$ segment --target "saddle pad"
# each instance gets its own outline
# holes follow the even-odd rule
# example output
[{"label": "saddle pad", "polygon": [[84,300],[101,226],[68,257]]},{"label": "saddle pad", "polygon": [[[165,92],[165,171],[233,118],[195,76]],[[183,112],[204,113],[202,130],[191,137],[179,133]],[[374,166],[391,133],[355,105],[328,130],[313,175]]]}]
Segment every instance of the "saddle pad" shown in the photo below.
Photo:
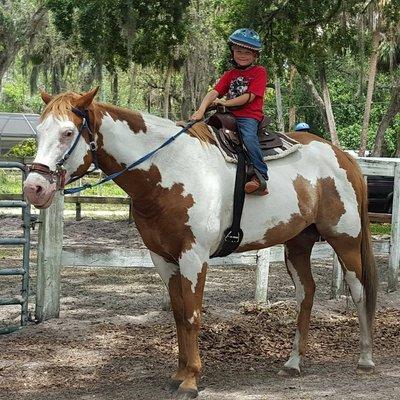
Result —
[{"label": "saddle pad", "polygon": [[[263,160],[266,162],[276,159],[279,159],[287,156],[295,152],[302,146],[300,143],[284,134],[280,133],[276,133],[282,141],[282,146],[269,149],[263,152]],[[210,131],[212,131],[215,141],[224,157],[227,162],[237,163],[237,158],[236,154],[232,154],[231,152],[227,152],[224,145],[220,141],[220,137],[215,134],[214,130],[210,126]]]}]

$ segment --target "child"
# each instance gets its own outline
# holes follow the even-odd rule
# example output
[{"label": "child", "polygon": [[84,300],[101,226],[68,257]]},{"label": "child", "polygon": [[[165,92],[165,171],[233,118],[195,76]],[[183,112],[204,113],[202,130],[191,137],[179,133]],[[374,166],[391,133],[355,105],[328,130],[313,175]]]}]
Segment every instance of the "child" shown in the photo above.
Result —
[{"label": "child", "polygon": [[[194,112],[190,119],[195,120],[201,120],[208,106],[212,104],[219,104],[234,108],[230,112],[235,116],[238,128],[253,165],[261,174],[268,181],[268,168],[264,162],[258,139],[258,127],[263,118],[263,100],[267,82],[267,72],[263,66],[253,65],[258,57],[261,50],[261,41],[259,35],[251,29],[243,28],[237,30],[230,36],[228,41],[232,54],[234,68],[224,73],[214,88],[204,98],[198,110]],[[254,176],[245,186],[245,193],[263,195],[269,194],[267,188],[260,190],[260,181]],[[226,100],[221,97],[226,95]]]}]

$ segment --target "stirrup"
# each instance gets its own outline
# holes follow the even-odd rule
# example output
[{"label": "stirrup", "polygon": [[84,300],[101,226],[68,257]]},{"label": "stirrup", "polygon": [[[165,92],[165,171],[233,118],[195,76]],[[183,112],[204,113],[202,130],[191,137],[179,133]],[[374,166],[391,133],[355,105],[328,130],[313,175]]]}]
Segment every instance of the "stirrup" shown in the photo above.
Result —
[{"label": "stirrup", "polygon": [[259,192],[263,191],[267,188],[267,184],[266,180],[262,174],[255,168],[252,169],[254,169],[254,173],[258,180],[260,184],[260,186],[257,190],[257,192]]}]

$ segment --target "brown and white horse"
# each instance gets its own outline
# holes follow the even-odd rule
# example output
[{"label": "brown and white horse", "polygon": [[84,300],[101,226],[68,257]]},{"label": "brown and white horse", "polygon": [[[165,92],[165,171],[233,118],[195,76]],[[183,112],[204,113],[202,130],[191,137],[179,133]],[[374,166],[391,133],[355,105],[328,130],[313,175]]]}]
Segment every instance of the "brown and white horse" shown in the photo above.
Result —
[{"label": "brown and white horse", "polygon": [[[372,330],[376,298],[376,271],[372,252],[367,211],[366,187],[356,161],[334,146],[311,134],[301,133],[294,136],[303,146],[290,156],[270,162],[269,196],[246,196],[242,219],[243,240],[238,252],[262,248],[284,243],[287,269],[295,285],[299,309],[296,334],[291,354],[282,371],[299,373],[301,359],[305,353],[315,286],[310,267],[310,255],[313,245],[320,235],[331,244],[339,258],[359,315],[361,351],[357,367],[362,370],[373,370],[372,347]],[[179,350],[178,366],[170,382],[177,398],[192,398],[197,396],[197,383],[201,368],[198,339],[202,315],[202,301],[209,257],[217,249],[224,231],[231,224],[235,166],[226,162],[204,123],[199,123],[137,167],[114,180],[133,199],[133,216],[144,242],[150,251],[155,266],[169,290],[177,331]],[[119,171],[163,143],[180,129],[171,121],[147,114],[140,113],[93,101],[97,88],[83,95],[70,92],[52,97],[43,92],[42,97],[46,105],[38,129],[38,150],[34,162],[41,167],[34,168],[26,180],[24,191],[28,200],[37,207],[48,207],[57,189],[56,178],[60,177],[55,164],[68,152],[78,135],[83,118],[71,109],[88,110],[97,150],[99,167],[107,174]],[[64,165],[66,181],[87,171],[93,160],[89,145],[88,131],[84,128],[82,135]]]}]

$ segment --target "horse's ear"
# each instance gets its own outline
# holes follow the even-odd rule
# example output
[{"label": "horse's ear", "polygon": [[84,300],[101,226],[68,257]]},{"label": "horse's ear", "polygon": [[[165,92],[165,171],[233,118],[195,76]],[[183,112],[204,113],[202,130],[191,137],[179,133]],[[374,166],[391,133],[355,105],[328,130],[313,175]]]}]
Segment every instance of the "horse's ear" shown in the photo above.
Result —
[{"label": "horse's ear", "polygon": [[39,89],[41,97],[45,104],[48,104],[53,98],[53,96],[52,96],[43,90],[41,89]]},{"label": "horse's ear", "polygon": [[88,92],[84,94],[77,100],[76,101],[76,107],[79,108],[87,108],[91,104],[99,89],[99,86],[97,86],[97,87]]}]

